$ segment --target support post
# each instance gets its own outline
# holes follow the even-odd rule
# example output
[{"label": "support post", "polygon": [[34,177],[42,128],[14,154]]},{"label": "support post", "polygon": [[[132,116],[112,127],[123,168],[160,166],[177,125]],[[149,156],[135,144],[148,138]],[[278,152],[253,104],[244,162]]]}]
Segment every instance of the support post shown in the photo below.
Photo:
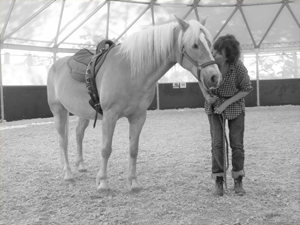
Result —
[{"label": "support post", "polygon": [[257,89],[257,106],[260,106],[260,96],[259,81],[259,60],[258,49],[256,49],[256,73]]},{"label": "support post", "polygon": [[157,82],[156,86],[157,100],[157,110],[160,110],[160,106],[159,95],[159,83]]},{"label": "support post", "polygon": [[0,54],[0,86],[1,102],[1,122],[5,122],[4,106],[4,100],[3,89],[2,74],[2,58],[1,54],[2,50],[2,45],[1,43]]}]

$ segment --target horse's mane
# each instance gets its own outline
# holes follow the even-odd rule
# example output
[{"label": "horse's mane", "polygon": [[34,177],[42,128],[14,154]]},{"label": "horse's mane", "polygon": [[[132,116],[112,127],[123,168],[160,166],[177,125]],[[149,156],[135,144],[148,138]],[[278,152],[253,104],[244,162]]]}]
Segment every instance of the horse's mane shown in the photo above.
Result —
[{"label": "horse's mane", "polygon": [[[133,34],[126,38],[121,45],[120,53],[127,58],[130,62],[131,66],[131,70],[133,77],[139,76],[142,72],[146,72],[150,71],[153,67],[157,66],[161,61],[165,61],[172,53],[174,44],[174,30],[179,27],[177,22],[172,22],[164,25],[154,26],[149,28]],[[178,43],[180,44],[183,43],[188,44],[192,43],[199,38],[200,30],[201,28],[205,33],[209,33],[204,26],[202,26],[199,22],[191,20],[189,23],[191,29],[188,29],[185,33],[183,37],[180,30]]]}]

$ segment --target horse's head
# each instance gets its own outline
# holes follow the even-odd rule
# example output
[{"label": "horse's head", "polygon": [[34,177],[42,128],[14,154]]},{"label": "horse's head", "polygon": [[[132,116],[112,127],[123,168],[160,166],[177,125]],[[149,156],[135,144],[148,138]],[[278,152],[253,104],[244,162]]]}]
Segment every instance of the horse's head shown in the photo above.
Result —
[{"label": "horse's head", "polygon": [[208,30],[204,26],[204,22],[199,23],[198,21],[192,20],[188,23],[183,20],[176,17],[179,25],[178,40],[179,50],[177,56],[177,62],[184,68],[190,71],[207,90],[217,88],[222,80],[222,76],[216,63],[211,53],[212,41],[211,35]]}]

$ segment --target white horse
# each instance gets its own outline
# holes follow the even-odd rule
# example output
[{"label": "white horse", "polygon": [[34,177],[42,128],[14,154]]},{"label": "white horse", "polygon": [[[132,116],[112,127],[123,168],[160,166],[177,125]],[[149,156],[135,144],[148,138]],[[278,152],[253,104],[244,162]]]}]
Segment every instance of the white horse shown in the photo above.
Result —
[{"label": "white horse", "polygon": [[[108,190],[107,177],[107,164],[112,151],[112,143],[114,131],[117,120],[123,117],[127,117],[130,125],[129,168],[128,180],[132,190],[137,190],[141,188],[137,180],[136,167],[140,134],[146,119],[146,112],[154,97],[157,81],[172,67],[177,63],[192,73],[199,81],[200,89],[210,89],[218,87],[222,78],[221,74],[211,54],[211,46],[212,40],[211,35],[201,22],[193,20],[187,22],[177,18],[177,22],[152,27],[129,36],[122,44],[111,49],[97,74],[96,81],[101,106],[103,110],[103,115],[99,114],[97,118],[102,120],[102,162],[96,178],[98,190]],[[68,120],[69,112],[79,117],[78,124],[76,131],[77,149],[78,154],[76,164],[79,171],[86,171],[82,153],[82,143],[85,130],[89,123],[95,116],[95,110],[88,104],[90,97],[87,92],[85,83],[77,82],[71,78],[67,63],[69,56],[56,61],[49,70],[47,88],[49,106],[54,116],[55,126],[59,135],[59,141],[63,166],[64,180],[69,181],[74,179],[70,168],[68,158]]]}]

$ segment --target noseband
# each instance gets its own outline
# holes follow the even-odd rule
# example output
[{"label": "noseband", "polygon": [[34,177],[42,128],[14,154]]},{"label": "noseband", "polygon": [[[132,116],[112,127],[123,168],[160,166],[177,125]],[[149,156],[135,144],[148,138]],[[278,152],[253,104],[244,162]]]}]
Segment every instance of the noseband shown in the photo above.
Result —
[{"label": "noseband", "polygon": [[201,81],[201,79],[200,78],[202,69],[210,65],[217,64],[216,61],[209,61],[205,63],[201,64],[195,61],[189,56],[184,47],[182,47],[181,50],[181,65],[182,63],[184,55],[191,63],[197,67],[197,75],[196,79],[197,78],[200,83]]}]

